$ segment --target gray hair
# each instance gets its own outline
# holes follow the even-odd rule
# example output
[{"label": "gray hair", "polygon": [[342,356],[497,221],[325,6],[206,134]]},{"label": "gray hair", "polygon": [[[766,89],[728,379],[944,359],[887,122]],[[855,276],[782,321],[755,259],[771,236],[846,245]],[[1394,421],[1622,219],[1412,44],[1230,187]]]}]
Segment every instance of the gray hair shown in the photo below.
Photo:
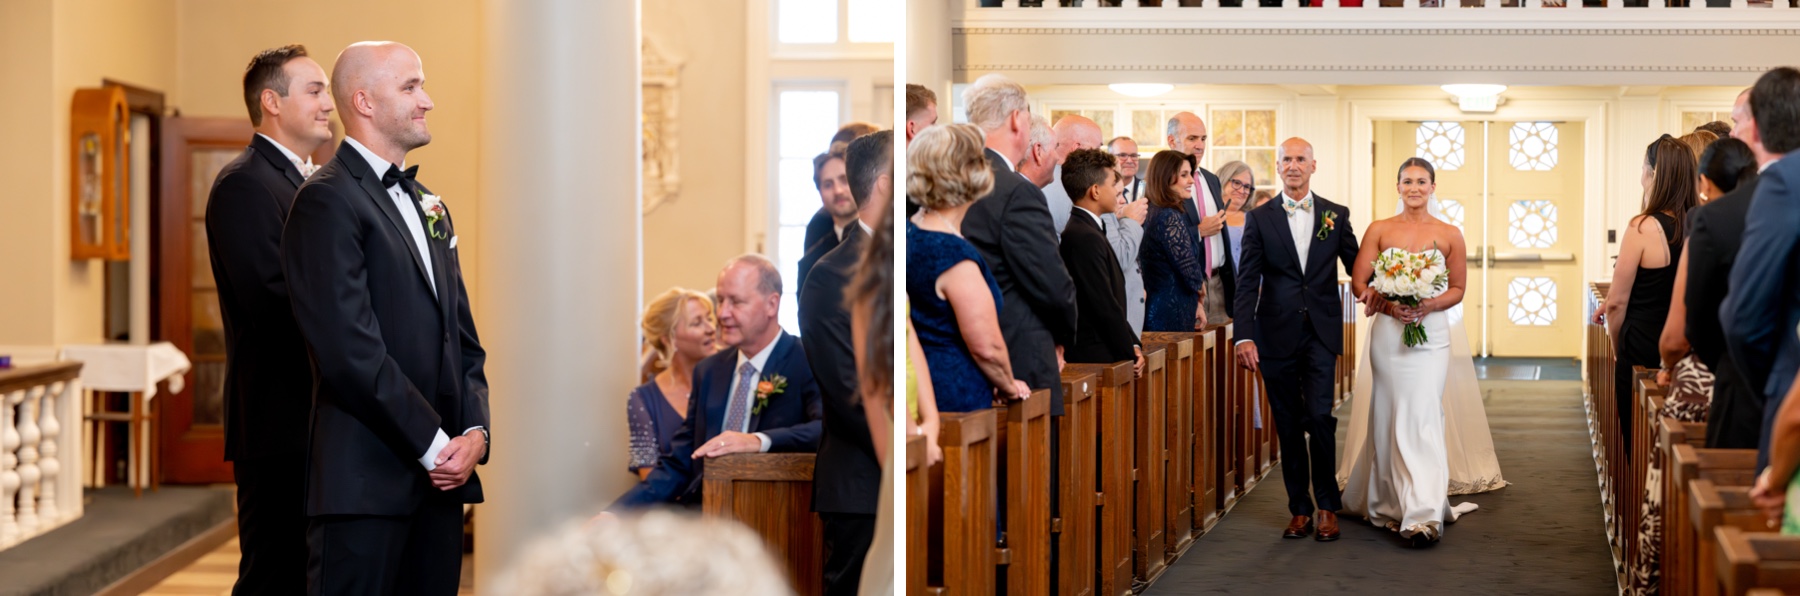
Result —
[{"label": "gray hair", "polygon": [[1031,112],[1026,92],[1021,85],[1000,74],[989,74],[979,78],[964,91],[964,101],[968,121],[979,126],[985,131],[992,132],[1005,125],[1012,113],[1016,111]]},{"label": "gray hair", "polygon": [[726,270],[741,264],[753,267],[758,275],[757,291],[764,295],[780,295],[783,291],[783,282],[778,268],[773,261],[763,255],[755,253],[747,253],[729,260],[726,264]]},{"label": "gray hair", "polygon": [[[573,522],[528,544],[516,561],[487,588],[494,593],[540,596],[603,594],[692,594],[725,593],[790,595],[794,593],[761,539],[739,522],[653,510],[638,516],[627,515],[583,526]],[[705,565],[693,565],[691,555],[697,552],[707,552]]]},{"label": "gray hair", "polygon": [[1221,181],[1227,181],[1233,178],[1240,172],[1251,172],[1252,186],[1254,186],[1255,180],[1255,175],[1253,170],[1244,161],[1234,160],[1221,167],[1217,173],[1217,175]]},{"label": "gray hair", "polygon": [[1040,115],[1034,115],[1029,133],[1029,141],[1032,146],[1042,145],[1046,151],[1053,151],[1057,144],[1055,132],[1046,118]]}]

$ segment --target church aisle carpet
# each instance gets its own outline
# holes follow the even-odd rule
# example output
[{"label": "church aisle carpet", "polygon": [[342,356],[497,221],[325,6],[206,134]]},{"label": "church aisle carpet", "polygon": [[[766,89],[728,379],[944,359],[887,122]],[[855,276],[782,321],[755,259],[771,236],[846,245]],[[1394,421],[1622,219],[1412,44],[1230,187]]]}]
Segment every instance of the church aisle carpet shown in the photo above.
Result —
[{"label": "church aisle carpet", "polygon": [[[1421,551],[1406,548],[1394,533],[1349,516],[1340,519],[1342,539],[1329,543],[1279,538],[1289,518],[1279,467],[1254,488],[1213,531],[1199,539],[1145,594],[1153,596],[1206,593],[1271,595],[1278,594],[1465,594],[1610,595],[1619,593],[1606,540],[1603,516],[1578,381],[1496,381],[1480,382],[1502,472],[1513,485],[1490,493],[1452,498],[1478,503],[1481,509],[1450,525],[1442,542]],[[1345,435],[1349,409],[1340,407],[1340,439]]]}]

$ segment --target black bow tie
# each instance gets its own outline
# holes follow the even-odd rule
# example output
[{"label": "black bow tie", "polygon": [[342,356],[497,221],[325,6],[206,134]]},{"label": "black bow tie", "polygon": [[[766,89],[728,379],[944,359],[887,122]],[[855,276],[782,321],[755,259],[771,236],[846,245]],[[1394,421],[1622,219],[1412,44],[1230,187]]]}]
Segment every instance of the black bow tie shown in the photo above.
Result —
[{"label": "black bow tie", "polygon": [[390,165],[389,169],[382,175],[382,184],[384,188],[391,187],[399,183],[403,192],[409,196],[415,195],[414,182],[419,166],[415,165],[403,171],[399,169],[397,165]]}]

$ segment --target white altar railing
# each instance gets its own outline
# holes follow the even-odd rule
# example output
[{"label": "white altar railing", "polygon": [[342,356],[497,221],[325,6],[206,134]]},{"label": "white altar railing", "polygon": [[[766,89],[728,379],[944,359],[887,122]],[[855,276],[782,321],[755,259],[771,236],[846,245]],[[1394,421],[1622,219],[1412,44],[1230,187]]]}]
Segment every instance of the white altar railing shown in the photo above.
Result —
[{"label": "white altar railing", "polygon": [[80,362],[61,362],[0,369],[0,549],[5,549],[79,518],[83,512],[79,470],[66,464],[66,458],[80,453]]}]

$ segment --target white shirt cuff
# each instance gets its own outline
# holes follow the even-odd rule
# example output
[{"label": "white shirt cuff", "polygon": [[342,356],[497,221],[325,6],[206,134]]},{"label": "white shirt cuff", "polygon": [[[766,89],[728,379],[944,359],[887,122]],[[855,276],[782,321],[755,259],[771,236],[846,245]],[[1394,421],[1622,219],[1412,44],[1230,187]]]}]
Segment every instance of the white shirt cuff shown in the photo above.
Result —
[{"label": "white shirt cuff", "polygon": [[478,430],[482,430],[486,435],[486,429],[482,426],[471,426],[461,434],[466,435],[471,431]]},{"label": "white shirt cuff", "polygon": [[1251,342],[1254,340],[1244,339],[1242,340],[1237,340],[1233,345],[1234,347],[1241,344]]},{"label": "white shirt cuff", "polygon": [[760,440],[760,452],[765,453],[769,451],[772,445],[772,441],[766,434],[759,432],[752,434]]},{"label": "white shirt cuff", "polygon": [[426,452],[418,461],[429,471],[434,470],[436,466],[435,459],[441,450],[448,444],[450,439],[442,429],[438,429],[431,445]]}]

